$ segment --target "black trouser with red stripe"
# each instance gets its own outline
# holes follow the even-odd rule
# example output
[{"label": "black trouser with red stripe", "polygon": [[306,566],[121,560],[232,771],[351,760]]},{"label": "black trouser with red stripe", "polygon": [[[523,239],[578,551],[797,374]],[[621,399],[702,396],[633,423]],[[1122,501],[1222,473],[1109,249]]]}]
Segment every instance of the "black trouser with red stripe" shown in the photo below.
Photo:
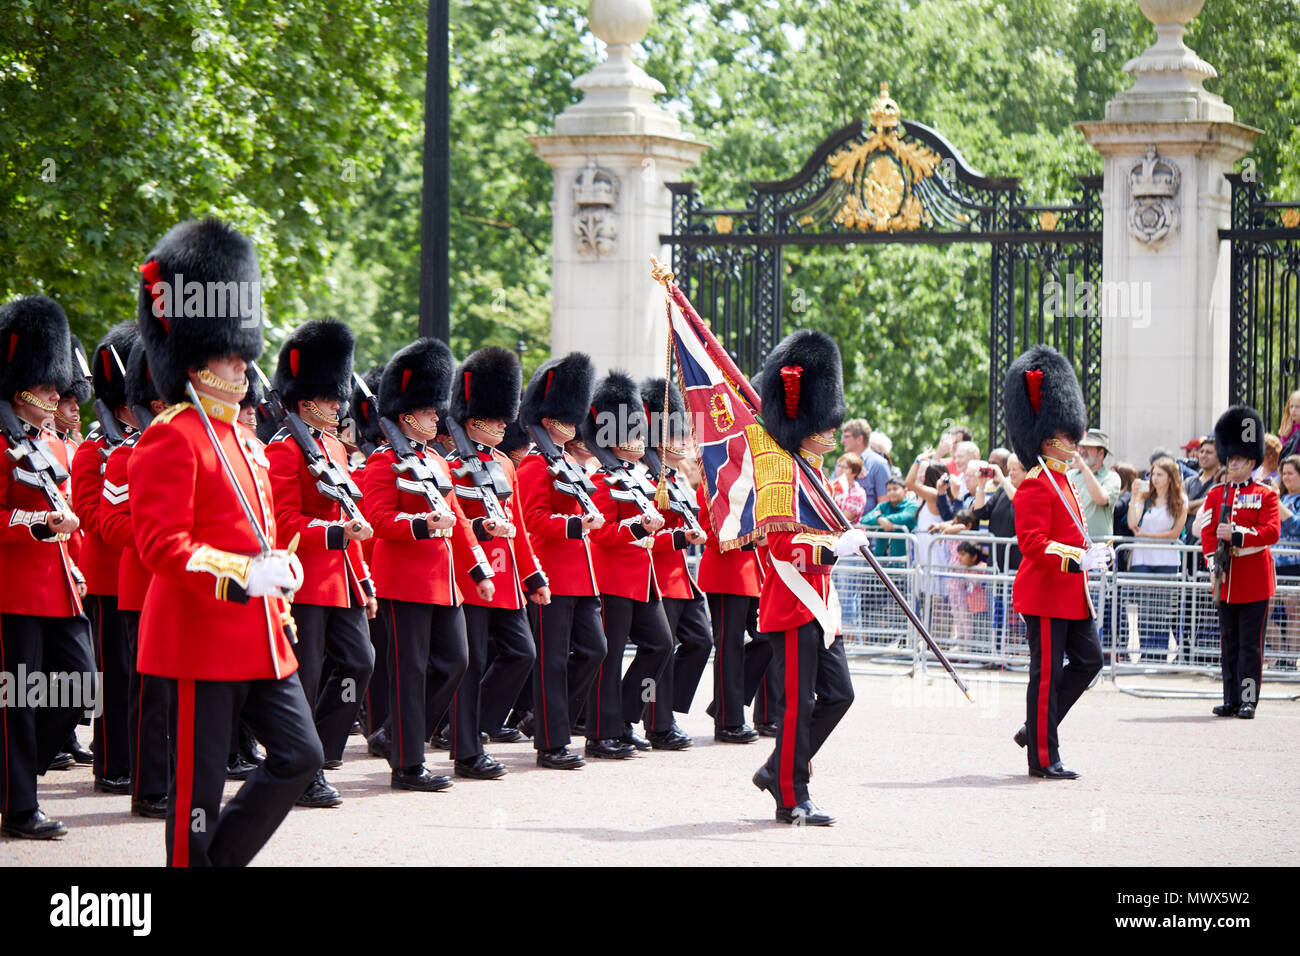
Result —
[{"label": "black trouser with red stripe", "polygon": [[673,710],[679,713],[688,713],[712,648],[712,633],[707,604],[702,594],[689,599],[663,598],[664,612],[676,645],[671,668],[671,687],[663,690],[668,696],[660,699],[671,700]]},{"label": "black trouser with red stripe", "polygon": [[[525,678],[532,668],[536,656],[525,610],[489,607],[466,603],[463,607],[468,650],[467,667],[455,693],[451,707],[451,757],[456,760],[469,760],[483,752],[479,729],[494,732],[500,730]],[[493,652],[490,667],[487,663],[490,642]]]},{"label": "black trouser with red stripe", "polygon": [[[171,731],[176,769],[170,790],[165,836],[168,866],[246,866],[280,825],[323,762],[323,752],[297,673],[286,678],[236,682],[168,679],[167,684],[175,702]],[[267,750],[265,762],[253,772],[225,807],[221,808],[233,715],[240,713]]]},{"label": "black trouser with red stripe", "polygon": [[[588,701],[588,736],[598,739],[622,736],[644,714],[646,732],[667,732],[673,725],[671,673],[673,641],[661,600],[638,601],[614,595],[602,594],[602,621],[607,643],[606,654]],[[638,647],[634,659],[620,679],[624,647],[629,639]]]},{"label": "black trouser with red stripe", "polygon": [[1268,622],[1270,599],[1260,601],[1235,603],[1219,602],[1217,608],[1221,634],[1221,667],[1223,679],[1223,699],[1225,705],[1236,709],[1246,702],[1258,706],[1262,681],[1262,668],[1264,632]]},{"label": "black trouser with red stripe", "polygon": [[[759,635],[757,629],[758,598],[745,595],[710,593],[708,597],[713,642],[716,650],[713,671],[714,717],[715,731],[738,728],[745,724],[744,708],[758,691],[763,698],[760,687],[772,655],[772,646],[766,638]],[[756,722],[776,722],[776,708],[774,700],[771,716],[762,721],[756,709],[755,718]],[[745,643],[746,631],[753,638]]]},{"label": "black trouser with red stripe", "polygon": [[1027,694],[1028,765],[1032,769],[1040,769],[1059,762],[1057,727],[1060,722],[1102,668],[1102,651],[1095,622],[1092,618],[1070,619],[1023,615],[1026,627],[1026,637],[1030,650],[1029,680]]},{"label": "black trouser with red stripe", "polygon": [[370,641],[374,658],[374,667],[363,698],[366,718],[365,731],[367,735],[373,734],[386,724],[388,716],[388,633],[381,616],[377,616],[367,622]]},{"label": "black trouser with red stripe", "polygon": [[771,642],[761,635],[746,644],[745,671],[745,693],[753,705],[753,719],[755,724],[774,724],[778,722],[782,706],[781,689],[779,679],[775,673],[774,652]]},{"label": "black trouser with red stripe", "polygon": [[90,623],[91,642],[97,667],[101,676],[100,695],[101,714],[93,719],[93,773],[98,778],[124,778],[130,775],[130,752],[128,746],[128,706],[130,677],[135,668],[134,647],[128,647],[121,614],[118,609],[117,596],[88,595],[83,603]]},{"label": "black trouser with red stripe", "polygon": [[767,768],[777,779],[783,807],[790,808],[809,799],[808,788],[811,761],[852,704],[854,695],[842,637],[837,637],[828,649],[823,642],[821,625],[814,620],[793,629],[765,634],[772,646],[774,678],[783,688],[783,708],[780,714],[774,750],[767,762]]},{"label": "black trouser with red stripe", "polygon": [[[0,613],[0,673],[6,674],[7,695],[0,703],[0,734],[4,741],[0,753],[0,814],[21,813],[38,808],[36,777],[44,772],[83,716],[92,709],[98,693],[87,618],[83,617],[44,617]],[[42,700],[31,699],[31,676],[44,674],[45,694]]]},{"label": "black trouser with red stripe", "polygon": [[468,651],[464,616],[460,606],[437,605],[380,598],[379,609],[389,632],[389,678],[390,764],[395,770],[423,765],[428,728],[436,726],[447,709],[468,666]]},{"label": "black trouser with red stripe", "polygon": [[[346,608],[294,603],[292,611],[298,635],[295,653],[299,662],[299,678],[311,710],[326,759],[341,759],[347,739],[360,706],[361,696],[370,681],[374,663],[365,616],[365,607],[360,605]],[[320,685],[327,658],[330,664],[325,685]]]},{"label": "black trouser with red stripe", "polygon": [[601,600],[598,596],[553,595],[548,606],[531,605],[529,609],[537,650],[532,679],[534,715],[533,745],[539,752],[564,747],[569,743],[572,718],[577,716],[589,694],[594,698],[593,683],[606,657],[607,645],[602,625]]},{"label": "black trouser with red stripe", "polygon": [[136,659],[141,611],[122,611],[121,615],[132,662],[129,687],[128,718],[128,736],[133,796],[154,798],[168,793],[171,775],[168,729],[172,719],[168,683],[164,678],[140,674],[134,665]]}]

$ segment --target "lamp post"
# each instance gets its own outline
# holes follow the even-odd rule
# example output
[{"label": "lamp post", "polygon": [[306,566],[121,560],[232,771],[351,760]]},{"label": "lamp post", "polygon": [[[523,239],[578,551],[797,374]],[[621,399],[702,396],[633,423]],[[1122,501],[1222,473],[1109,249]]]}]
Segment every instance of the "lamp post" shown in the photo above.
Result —
[{"label": "lamp post", "polygon": [[426,80],[420,263],[419,334],[449,342],[449,6],[449,0],[428,0]]}]

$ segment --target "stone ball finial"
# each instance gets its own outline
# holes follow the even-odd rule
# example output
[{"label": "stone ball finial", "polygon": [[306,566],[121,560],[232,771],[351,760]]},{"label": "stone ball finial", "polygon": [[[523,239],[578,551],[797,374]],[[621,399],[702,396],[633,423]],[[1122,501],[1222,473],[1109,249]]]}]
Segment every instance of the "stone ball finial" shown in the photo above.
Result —
[{"label": "stone ball finial", "polygon": [[653,20],[652,0],[590,0],[587,6],[587,18],[592,32],[608,45],[613,46],[635,44],[645,37]]},{"label": "stone ball finial", "polygon": [[1184,26],[1199,14],[1206,0],[1138,0],[1138,5],[1146,17],[1155,25],[1176,23]]}]

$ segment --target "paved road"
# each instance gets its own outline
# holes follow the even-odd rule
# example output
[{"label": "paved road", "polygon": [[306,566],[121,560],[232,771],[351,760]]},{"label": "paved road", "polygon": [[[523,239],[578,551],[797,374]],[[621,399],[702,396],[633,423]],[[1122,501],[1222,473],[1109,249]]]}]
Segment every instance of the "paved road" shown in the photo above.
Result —
[{"label": "paved road", "polygon": [[[328,774],[347,800],[341,809],[293,811],[254,865],[499,864],[887,864],[1300,865],[1300,762],[1294,758],[1300,731],[1300,703],[1265,701],[1255,722],[1211,718],[1206,701],[1136,699],[1102,684],[1085,695],[1062,727],[1062,757],[1085,776],[1074,782],[1035,781],[1026,775],[1024,755],[1009,739],[1023,717],[1024,683],[971,680],[977,703],[969,704],[943,680],[856,676],[856,703],[814,764],[813,798],[840,818],[833,829],[796,829],[773,823],[771,799],[753,788],[748,777],[769,752],[770,740],[747,746],[714,744],[701,693],[683,725],[698,741],[690,752],[646,754],[628,762],[593,762],[577,773],[539,770],[528,743],[492,747],[512,773],[498,781],[462,781],[439,795],[390,791],[386,764],[365,755],[360,736],[351,738],[344,768]],[[0,840],[0,865],[160,865],[164,860],[161,823],[129,817],[127,798],[92,793],[87,768],[49,775],[40,787],[43,806],[73,831],[57,844]],[[445,754],[431,753],[431,765],[446,770]]]}]

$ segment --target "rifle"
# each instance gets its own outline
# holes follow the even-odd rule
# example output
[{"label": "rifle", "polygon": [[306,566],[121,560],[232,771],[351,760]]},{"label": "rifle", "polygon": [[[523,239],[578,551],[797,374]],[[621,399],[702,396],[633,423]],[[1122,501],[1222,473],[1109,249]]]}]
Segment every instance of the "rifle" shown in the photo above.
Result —
[{"label": "rifle", "polygon": [[670,510],[681,515],[687,531],[703,531],[697,520],[696,511],[691,500],[682,490],[674,475],[669,475],[662,463],[656,450],[647,445],[643,460],[650,473],[663,475],[663,481],[666,485]]},{"label": "rifle", "polygon": [[[1212,583],[1212,601],[1217,605],[1222,584],[1226,580],[1232,559],[1232,553],[1231,540],[1219,540],[1215,553],[1214,568],[1211,579]],[[1225,492],[1224,501],[1219,511],[1218,524],[1231,522],[1232,509]]]},{"label": "rifle", "polygon": [[[29,437],[8,399],[0,399],[0,431],[9,446],[6,453],[14,465],[12,475],[17,482],[42,492],[51,510],[71,514],[72,510],[58,487],[68,480],[69,475],[42,439]],[[61,540],[66,540],[67,535],[62,535]]]},{"label": "rifle", "polygon": [[[432,514],[455,514],[443,496],[452,491],[452,483],[439,471],[430,467],[414,450],[409,441],[392,419],[381,416],[377,419],[381,430],[398,459],[391,467],[398,476],[397,483],[398,488],[424,497]],[[378,414],[378,406],[373,394],[359,373],[353,372],[354,381],[361,392],[374,406]]]},{"label": "rifle", "polygon": [[[101,430],[104,435],[104,446],[100,450],[100,455],[106,459],[113,448],[123,443],[126,439],[114,412],[107,406],[103,399],[97,396],[93,404]],[[124,382],[127,373],[115,348],[110,344],[110,349],[117,365],[121,376]]]},{"label": "rifle", "polygon": [[603,478],[610,487],[610,494],[613,499],[632,502],[645,518],[662,517],[652,503],[655,489],[643,475],[637,473],[631,464],[617,457],[608,449],[593,444],[586,446],[607,474]]},{"label": "rifle", "polygon": [[[131,410],[136,419],[138,430],[143,431],[152,423],[154,417],[148,405],[138,404],[131,406]],[[124,365],[114,346],[109,346],[125,381],[126,373]]]},{"label": "rifle", "polygon": [[338,503],[349,521],[364,521],[356,502],[360,500],[361,493],[344,468],[325,454],[313,439],[300,415],[288,408],[255,361],[249,364],[262,383],[265,397],[261,409],[271,422],[287,429],[304,456],[309,472],[316,480],[316,488],[325,497]]},{"label": "rifle", "polygon": [[574,497],[579,503],[585,515],[596,517],[600,513],[590,496],[595,492],[595,487],[586,473],[567,458],[562,449],[555,445],[544,425],[527,425],[527,429],[547,463],[547,469],[554,481],[554,487],[562,493]]},{"label": "rifle", "polygon": [[495,460],[485,463],[479,458],[477,450],[460,423],[448,414],[446,421],[449,433],[453,439],[460,465],[452,470],[457,477],[469,476],[472,486],[456,485],[455,492],[459,497],[481,501],[487,520],[509,524],[509,519],[501,505],[513,491],[503,471]]}]

